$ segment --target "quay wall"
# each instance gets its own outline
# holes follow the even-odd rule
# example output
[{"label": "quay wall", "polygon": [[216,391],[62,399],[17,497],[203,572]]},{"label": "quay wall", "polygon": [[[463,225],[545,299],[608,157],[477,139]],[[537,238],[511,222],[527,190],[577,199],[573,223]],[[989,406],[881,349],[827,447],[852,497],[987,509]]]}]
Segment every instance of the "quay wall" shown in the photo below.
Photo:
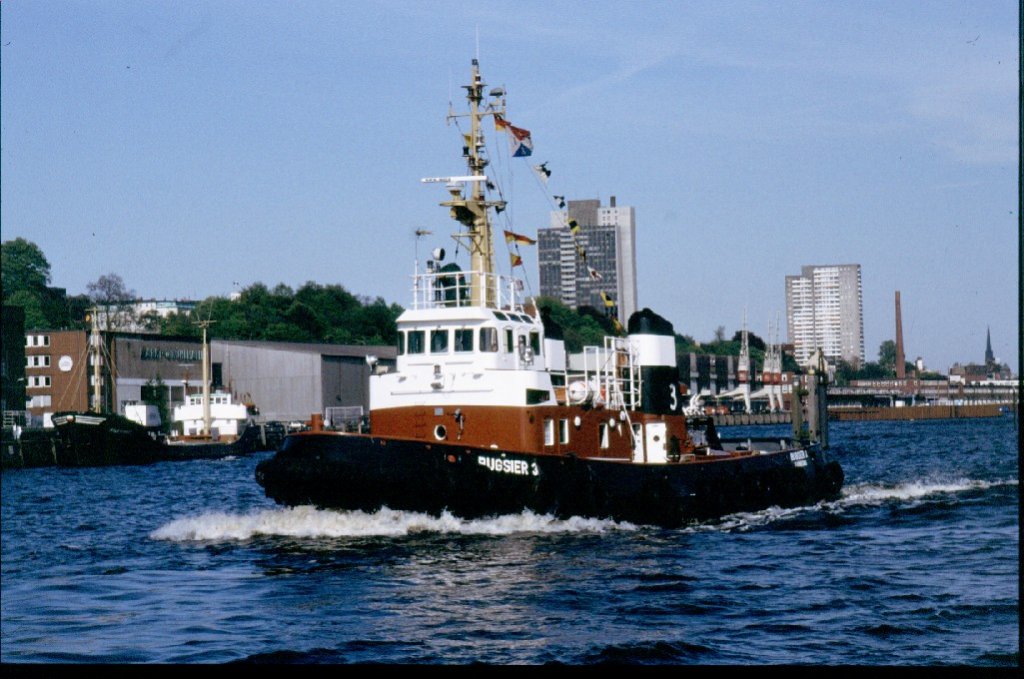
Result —
[{"label": "quay wall", "polygon": [[1002,416],[1003,410],[1001,404],[976,404],[972,405],[934,405],[891,407],[870,407],[851,409],[829,409],[829,419],[835,421],[919,420],[924,419],[941,419],[995,417]]},{"label": "quay wall", "polygon": [[[973,404],[969,405],[932,405],[893,407],[829,408],[829,421],[872,421],[895,420],[908,421],[926,419],[944,419],[998,417],[1002,415],[1005,404]],[[791,423],[791,412],[749,414],[735,413],[714,416],[715,426],[733,426],[787,424]]]}]

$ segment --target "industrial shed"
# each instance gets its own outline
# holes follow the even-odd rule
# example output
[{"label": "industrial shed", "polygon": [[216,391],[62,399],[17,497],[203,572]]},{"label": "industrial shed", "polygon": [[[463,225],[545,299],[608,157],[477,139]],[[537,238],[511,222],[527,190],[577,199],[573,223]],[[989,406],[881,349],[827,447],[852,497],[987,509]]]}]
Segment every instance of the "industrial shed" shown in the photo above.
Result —
[{"label": "industrial shed", "polygon": [[381,367],[395,368],[396,348],[391,346],[342,345],[255,341],[212,340],[211,345],[212,363],[220,368],[220,383],[240,398],[248,398],[259,410],[261,419],[271,421],[307,421],[316,412],[330,419],[331,408],[343,407],[369,409],[368,379],[371,371],[367,356],[375,357]]}]

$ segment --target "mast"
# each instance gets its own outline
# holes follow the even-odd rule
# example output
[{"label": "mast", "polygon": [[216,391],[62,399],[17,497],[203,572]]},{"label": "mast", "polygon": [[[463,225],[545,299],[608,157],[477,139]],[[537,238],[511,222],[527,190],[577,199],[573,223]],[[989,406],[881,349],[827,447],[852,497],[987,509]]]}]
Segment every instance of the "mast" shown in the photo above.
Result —
[{"label": "mast", "polygon": [[[501,205],[501,201],[487,201],[485,195],[486,178],[484,171],[489,161],[483,155],[484,141],[480,122],[485,113],[504,113],[503,101],[499,107],[488,106],[486,112],[481,109],[485,84],[480,76],[478,61],[475,57],[472,61],[472,84],[464,86],[469,107],[470,130],[463,150],[470,176],[461,179],[470,185],[467,197],[461,182],[449,182],[450,199],[440,204],[450,208],[450,216],[468,229],[455,236],[467,243],[471,258],[471,305],[494,307],[496,303],[496,296],[493,238],[488,208]],[[499,97],[504,93],[497,89],[491,96]],[[450,113],[449,118],[458,117]]]},{"label": "mast", "polygon": [[203,434],[207,437],[211,437],[210,378],[210,362],[209,349],[207,339],[207,331],[208,327],[213,321],[208,320],[198,322],[202,330],[202,355],[203,387],[203,415],[204,427]]},{"label": "mast", "polygon": [[98,307],[92,308],[92,319],[90,343],[93,356],[93,405],[94,411],[98,413],[102,412],[101,371],[101,367],[100,362],[102,353],[100,346],[101,339],[98,326]]},{"label": "mast", "polygon": [[751,387],[751,365],[748,334],[746,322],[746,309],[744,309],[743,324],[741,339],[741,350],[737,367],[738,379],[740,383],[744,400],[744,407],[747,414],[751,414],[751,403],[750,399]]}]

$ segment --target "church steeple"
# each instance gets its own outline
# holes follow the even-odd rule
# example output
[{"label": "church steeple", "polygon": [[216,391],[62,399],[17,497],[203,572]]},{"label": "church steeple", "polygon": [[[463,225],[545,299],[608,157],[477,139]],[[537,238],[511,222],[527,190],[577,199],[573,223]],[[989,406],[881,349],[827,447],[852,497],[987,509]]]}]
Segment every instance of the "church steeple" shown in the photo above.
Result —
[{"label": "church steeple", "polygon": [[987,336],[985,356],[985,362],[986,366],[991,365],[995,363],[995,358],[992,349],[991,343],[990,328],[987,328]]}]

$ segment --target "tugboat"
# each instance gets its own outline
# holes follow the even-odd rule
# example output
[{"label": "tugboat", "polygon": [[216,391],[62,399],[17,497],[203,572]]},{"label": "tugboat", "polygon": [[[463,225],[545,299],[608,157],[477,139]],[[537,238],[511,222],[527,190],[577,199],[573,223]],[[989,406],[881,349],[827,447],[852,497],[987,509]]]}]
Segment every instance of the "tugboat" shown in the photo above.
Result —
[{"label": "tugboat", "polygon": [[469,129],[462,151],[468,166],[467,176],[427,179],[447,181],[449,215],[460,225],[455,240],[466,244],[471,257],[470,271],[444,264],[442,249],[421,269],[417,261],[411,306],[398,317],[398,354],[394,372],[376,368],[370,378],[369,434],[325,431],[314,415],[312,429],[289,435],[275,455],[256,466],[256,479],[268,497],[285,506],[311,505],[328,509],[372,511],[387,508],[473,518],[527,511],[562,518],[582,516],[670,527],[740,511],[809,504],[838,496],[844,478],[841,467],[821,444],[787,439],[723,441],[708,418],[689,418],[679,384],[672,323],[646,308],[629,317],[624,335],[604,337],[603,346],[584,349],[584,369],[571,372],[560,330],[543,315],[533,299],[523,299],[521,283],[495,272],[491,212],[505,208],[505,201],[490,199],[482,120],[489,115],[503,123],[504,89],[491,90],[488,102],[476,58],[467,92]]}]

